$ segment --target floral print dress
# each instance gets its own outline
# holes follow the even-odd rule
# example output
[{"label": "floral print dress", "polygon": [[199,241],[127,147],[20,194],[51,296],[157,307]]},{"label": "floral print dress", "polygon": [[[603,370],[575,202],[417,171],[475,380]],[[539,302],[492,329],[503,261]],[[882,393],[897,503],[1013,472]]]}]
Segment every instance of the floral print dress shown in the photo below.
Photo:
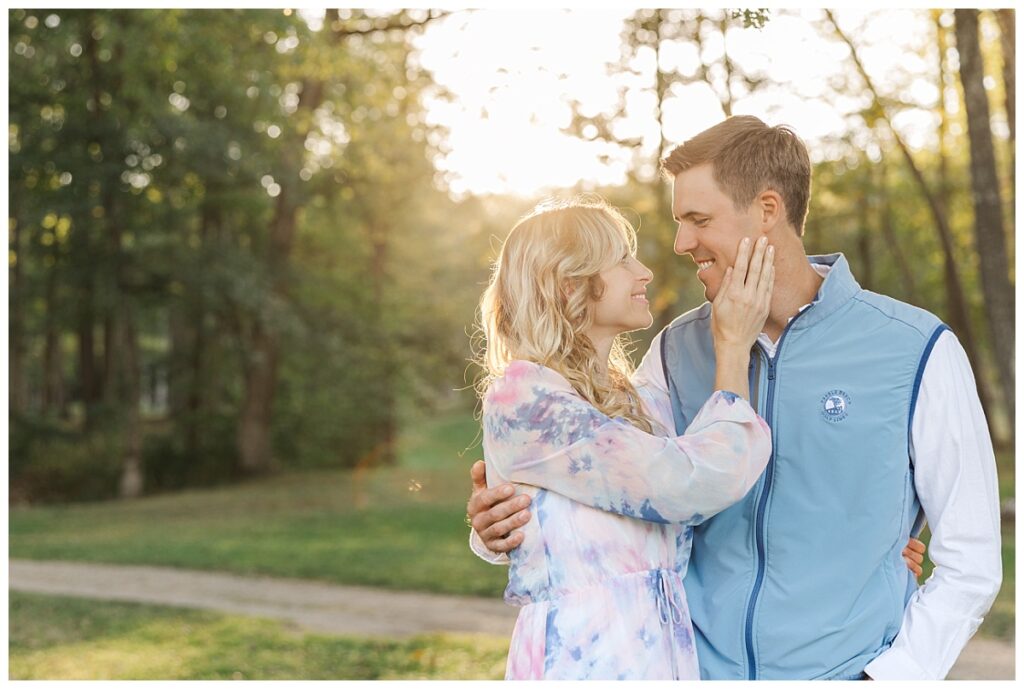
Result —
[{"label": "floral print dress", "polygon": [[513,361],[491,386],[483,401],[483,443],[489,485],[516,482],[517,492],[531,495],[533,518],[523,526],[524,543],[512,551],[505,602],[522,607],[511,640],[506,679],[699,679],[699,674],[687,602],[683,586],[692,540],[692,526],[738,501],[752,487],[767,464],[771,449],[769,429],[744,399],[723,390],[713,394],[682,437],[664,437],[648,434],[623,420],[606,417],[576,393],[568,381],[554,370],[527,361]]}]

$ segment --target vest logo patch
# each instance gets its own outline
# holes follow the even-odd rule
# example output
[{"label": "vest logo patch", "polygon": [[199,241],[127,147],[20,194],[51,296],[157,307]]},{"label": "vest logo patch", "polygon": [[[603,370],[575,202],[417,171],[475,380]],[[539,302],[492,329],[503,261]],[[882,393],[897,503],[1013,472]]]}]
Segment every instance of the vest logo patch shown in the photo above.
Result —
[{"label": "vest logo patch", "polygon": [[823,418],[830,423],[838,423],[847,417],[850,404],[850,398],[844,390],[834,389],[827,392],[823,397],[821,401],[821,413]]}]

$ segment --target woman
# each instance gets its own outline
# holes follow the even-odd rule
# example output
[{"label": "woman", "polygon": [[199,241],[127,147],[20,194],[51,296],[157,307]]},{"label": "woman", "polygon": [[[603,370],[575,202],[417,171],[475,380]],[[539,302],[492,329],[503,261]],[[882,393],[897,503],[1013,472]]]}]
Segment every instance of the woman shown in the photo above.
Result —
[{"label": "woman", "polygon": [[713,329],[717,362],[715,391],[683,436],[673,437],[651,420],[629,378],[631,370],[620,335],[652,325],[645,291],[653,276],[635,257],[635,232],[617,211],[601,202],[577,201],[538,208],[515,226],[505,241],[480,307],[486,348],[480,360],[488,373],[482,383],[484,447],[489,485],[512,481],[532,499],[536,517],[526,524],[524,544],[512,552],[506,601],[522,607],[511,642],[506,679],[698,679],[699,674],[682,578],[688,561],[692,526],[739,500],[753,486],[766,465],[772,448],[768,428],[747,402],[749,353],[768,313],[773,277],[773,250],[762,242],[743,245],[713,304]]}]

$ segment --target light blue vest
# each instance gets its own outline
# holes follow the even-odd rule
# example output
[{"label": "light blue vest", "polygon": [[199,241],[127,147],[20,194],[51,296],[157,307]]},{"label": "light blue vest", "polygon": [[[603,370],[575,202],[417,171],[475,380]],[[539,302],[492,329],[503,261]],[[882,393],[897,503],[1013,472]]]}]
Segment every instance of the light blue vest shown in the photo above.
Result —
[{"label": "light blue vest", "polygon": [[[755,345],[750,368],[751,400],[772,429],[773,453],[763,477],[741,501],[694,529],[693,551],[685,584],[696,635],[701,674],[703,679],[842,679],[859,677],[865,665],[890,646],[900,627],[904,608],[917,584],[900,556],[919,510],[909,452],[910,424],[926,360],[944,326],[932,313],[859,288],[842,254],[808,257],[812,263],[832,264],[815,303],[792,319],[780,338],[774,360]],[[706,304],[675,319],[662,334],[662,357],[671,395],[677,432],[682,433],[713,391],[715,358],[710,327],[711,304]]]}]

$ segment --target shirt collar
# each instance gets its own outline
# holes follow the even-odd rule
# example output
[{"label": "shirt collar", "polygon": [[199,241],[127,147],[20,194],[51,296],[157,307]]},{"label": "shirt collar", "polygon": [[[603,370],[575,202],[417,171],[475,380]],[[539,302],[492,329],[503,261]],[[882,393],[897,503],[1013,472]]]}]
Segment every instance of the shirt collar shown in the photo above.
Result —
[{"label": "shirt collar", "polygon": [[800,309],[801,313],[812,306],[816,307],[812,311],[801,316],[793,326],[794,329],[803,329],[823,320],[846,304],[861,288],[850,272],[848,262],[842,253],[821,255],[812,255],[807,257],[813,269],[824,278],[813,301]]}]

